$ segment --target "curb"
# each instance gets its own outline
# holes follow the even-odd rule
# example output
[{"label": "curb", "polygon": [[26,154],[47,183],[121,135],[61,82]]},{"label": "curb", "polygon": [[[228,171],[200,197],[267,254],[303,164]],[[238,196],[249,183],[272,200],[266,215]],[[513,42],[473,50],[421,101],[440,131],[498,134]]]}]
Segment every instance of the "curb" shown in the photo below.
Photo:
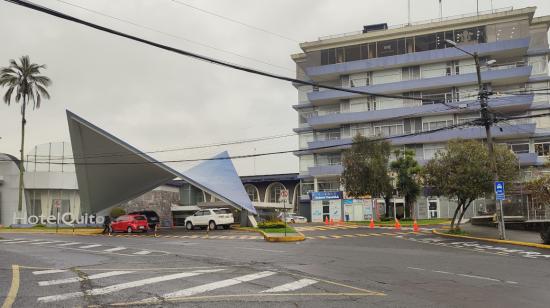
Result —
[{"label": "curb", "polygon": [[476,240],[504,244],[508,244],[512,245],[532,247],[544,249],[550,249],[550,245],[544,244],[535,243],[518,241],[508,240],[504,240],[488,238],[475,237],[471,236],[459,235],[443,233],[433,229],[432,232],[437,235],[448,237],[461,238]]},{"label": "curb", "polygon": [[305,240],[305,236],[301,233],[297,231],[295,232],[299,235],[297,236],[288,236],[284,237],[276,236],[278,237],[269,236],[269,234],[264,232],[265,231],[258,230],[264,237],[265,240],[269,242],[294,242],[303,241]]},{"label": "curb", "polygon": [[246,229],[240,229],[240,227],[235,230],[246,232],[251,232],[258,233],[262,234],[262,235],[266,241],[271,242],[292,242],[303,241],[305,240],[305,236],[300,232],[296,231],[297,235],[299,236],[274,237],[269,235],[263,231],[259,229],[254,230]]}]

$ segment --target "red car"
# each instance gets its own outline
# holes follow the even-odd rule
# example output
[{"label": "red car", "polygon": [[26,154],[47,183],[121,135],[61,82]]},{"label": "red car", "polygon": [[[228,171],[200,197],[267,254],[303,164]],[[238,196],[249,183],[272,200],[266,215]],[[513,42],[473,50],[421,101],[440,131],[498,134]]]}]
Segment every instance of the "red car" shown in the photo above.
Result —
[{"label": "red car", "polygon": [[148,229],[148,223],[147,218],[143,215],[127,214],[129,215],[124,215],[120,216],[111,222],[110,228],[111,232],[122,231],[126,231],[130,233],[138,231],[146,232]]}]

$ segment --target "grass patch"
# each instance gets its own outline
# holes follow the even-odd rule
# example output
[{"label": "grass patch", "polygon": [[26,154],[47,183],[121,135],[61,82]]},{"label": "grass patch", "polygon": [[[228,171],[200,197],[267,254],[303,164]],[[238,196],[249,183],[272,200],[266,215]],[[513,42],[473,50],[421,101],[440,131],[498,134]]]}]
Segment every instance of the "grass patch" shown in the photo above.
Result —
[{"label": "grass patch", "polygon": [[451,229],[446,231],[445,232],[445,233],[453,235],[468,235],[468,233],[460,229]]},{"label": "grass patch", "polygon": [[[266,233],[285,233],[285,228],[265,228],[260,230],[264,231]],[[294,228],[290,227],[287,226],[286,231],[288,233],[296,233],[296,231]]]}]

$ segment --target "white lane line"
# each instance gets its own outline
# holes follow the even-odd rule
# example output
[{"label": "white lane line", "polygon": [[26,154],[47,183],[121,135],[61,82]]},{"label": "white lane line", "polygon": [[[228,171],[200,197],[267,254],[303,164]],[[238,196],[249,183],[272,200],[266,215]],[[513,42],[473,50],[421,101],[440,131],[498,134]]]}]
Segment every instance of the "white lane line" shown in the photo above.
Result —
[{"label": "white lane line", "polygon": [[68,242],[70,243],[59,244],[56,246],[68,246],[72,245],[81,244],[80,242]]},{"label": "white lane line", "polygon": [[241,247],[240,249],[253,250],[260,251],[271,252],[275,252],[284,253],[287,251],[275,250],[266,249],[256,248],[251,248]]},{"label": "white lane line", "polygon": [[[241,283],[263,278],[270,276],[275,274],[275,272],[267,271],[251,274],[229,279],[219,281],[181,290],[169,293],[162,296],[165,299],[182,297],[194,295],[222,288],[236,285]],[[146,302],[150,300],[156,301],[156,298],[149,298],[139,302]]]},{"label": "white lane line", "polygon": [[47,270],[35,271],[31,272],[35,275],[41,275],[45,274],[60,273],[69,271],[67,270],[59,270],[53,269],[55,270]]},{"label": "white lane line", "polygon": [[125,247],[115,247],[113,248],[102,250],[106,252],[111,252],[123,250],[128,249]]},{"label": "white lane line", "polygon": [[426,269],[421,268],[411,267],[407,267],[407,268],[415,270],[422,270],[422,271]]},{"label": "white lane line", "polygon": [[24,240],[24,238],[17,238],[15,239],[4,239],[0,240],[0,242],[16,241]]},{"label": "white lane line", "polygon": [[225,269],[210,269],[208,270],[200,270],[196,271],[179,273],[168,275],[144,279],[110,286],[106,287],[93,289],[82,292],[75,292],[56,295],[41,297],[37,299],[38,302],[45,303],[60,301],[75,298],[81,297],[85,295],[90,296],[97,295],[106,294],[122,290],[141,286],[166,281],[195,276],[205,273],[219,272]]},{"label": "white lane line", "polygon": [[77,247],[83,249],[98,247],[103,245],[97,244],[91,244],[93,245],[88,245]]},{"label": "white lane line", "polygon": [[46,242],[41,242],[31,243],[31,245],[37,245],[46,244],[57,243],[60,241],[44,241]]},{"label": "white lane line", "polygon": [[91,275],[87,277],[75,277],[71,278],[54,280],[44,281],[40,281],[38,282],[39,286],[46,286],[64,284],[82,281],[86,280],[90,280],[103,278],[121,275],[126,274],[132,273],[135,271],[110,271],[112,272],[107,272]]},{"label": "white lane line", "polygon": [[3,244],[11,244],[24,243],[35,242],[40,240],[24,240],[22,241],[18,241],[6,242]]},{"label": "white lane line", "polygon": [[146,255],[151,253],[150,251],[142,250],[144,251],[135,252],[134,255]]},{"label": "white lane line", "polygon": [[308,286],[314,284],[318,282],[317,280],[309,279],[300,279],[300,280],[281,285],[261,292],[262,293],[283,292],[285,292],[297,290]]},{"label": "white lane line", "polygon": [[463,274],[456,274],[456,275],[464,277],[479,279],[484,280],[492,281],[501,282],[501,280],[487,277],[479,276],[475,275]]}]

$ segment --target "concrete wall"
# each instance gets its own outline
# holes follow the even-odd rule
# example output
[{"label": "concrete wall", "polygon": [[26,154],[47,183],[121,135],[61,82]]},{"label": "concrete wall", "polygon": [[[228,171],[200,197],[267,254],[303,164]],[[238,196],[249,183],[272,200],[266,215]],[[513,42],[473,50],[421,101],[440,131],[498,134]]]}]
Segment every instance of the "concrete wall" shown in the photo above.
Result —
[{"label": "concrete wall", "polygon": [[132,200],[126,202],[117,206],[125,209],[128,214],[128,212],[144,210],[151,210],[156,212],[160,218],[161,227],[170,227],[172,224],[172,217],[171,204],[179,204],[180,198],[179,188],[163,185]]},{"label": "concrete wall", "polygon": [[[0,224],[5,225],[12,225],[17,210],[18,202],[19,172],[19,169],[16,162],[12,160],[12,157],[4,154],[0,154]],[[23,198],[23,214],[26,210],[25,201]]]}]

